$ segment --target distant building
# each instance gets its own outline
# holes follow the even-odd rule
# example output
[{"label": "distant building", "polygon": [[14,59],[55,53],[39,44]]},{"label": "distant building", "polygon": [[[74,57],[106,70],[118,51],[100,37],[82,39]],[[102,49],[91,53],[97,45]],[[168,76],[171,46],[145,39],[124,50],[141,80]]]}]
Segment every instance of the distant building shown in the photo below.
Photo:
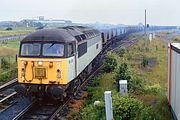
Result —
[{"label": "distant building", "polygon": [[0,23],[0,27],[23,27],[24,25],[22,23],[14,21],[1,21]]},{"label": "distant building", "polygon": [[39,16],[39,21],[40,21],[44,20],[44,16]]},{"label": "distant building", "polygon": [[59,27],[63,26],[72,25],[72,21],[68,20],[53,20],[45,19],[44,16],[39,16],[38,19],[25,19],[21,21],[24,25],[24,26],[29,27],[40,27],[44,26],[51,27]]}]

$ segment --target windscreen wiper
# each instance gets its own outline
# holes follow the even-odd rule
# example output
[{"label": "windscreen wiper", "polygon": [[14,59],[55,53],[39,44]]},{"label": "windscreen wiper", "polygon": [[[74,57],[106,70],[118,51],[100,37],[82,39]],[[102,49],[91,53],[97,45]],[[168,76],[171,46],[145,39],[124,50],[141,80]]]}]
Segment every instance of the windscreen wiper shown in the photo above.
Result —
[{"label": "windscreen wiper", "polygon": [[55,42],[51,44],[46,50],[47,50],[52,47],[55,43]]}]

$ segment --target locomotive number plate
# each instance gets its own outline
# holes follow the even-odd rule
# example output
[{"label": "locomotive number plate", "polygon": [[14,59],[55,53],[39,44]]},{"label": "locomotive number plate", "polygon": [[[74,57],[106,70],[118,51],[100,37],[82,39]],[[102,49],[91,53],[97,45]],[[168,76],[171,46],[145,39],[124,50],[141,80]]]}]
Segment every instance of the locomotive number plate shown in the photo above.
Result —
[{"label": "locomotive number plate", "polygon": [[46,69],[44,68],[35,68],[35,78],[46,78]]}]

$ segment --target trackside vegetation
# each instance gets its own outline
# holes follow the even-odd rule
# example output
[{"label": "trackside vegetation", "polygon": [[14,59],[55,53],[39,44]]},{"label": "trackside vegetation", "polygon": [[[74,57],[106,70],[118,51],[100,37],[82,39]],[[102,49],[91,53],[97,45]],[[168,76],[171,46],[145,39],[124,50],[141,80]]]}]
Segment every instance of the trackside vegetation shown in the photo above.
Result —
[{"label": "trackside vegetation", "polygon": [[[88,96],[85,103],[83,107],[81,107],[80,112],[76,112],[72,113],[71,119],[78,120],[80,119],[85,120],[92,120],[92,119],[96,120],[100,119],[105,120],[104,91],[112,90],[113,108],[113,115],[115,120],[172,120],[171,114],[169,111],[166,93],[167,95],[167,44],[162,41],[160,37],[158,37],[152,41],[148,44],[147,48],[141,47],[144,46],[144,39],[142,36],[136,44],[129,48],[120,48],[117,51],[108,53],[105,62],[104,73],[100,75],[96,78],[88,89]],[[128,82],[128,94],[124,97],[120,96],[118,82],[122,79],[126,79]],[[101,103],[97,106],[94,105],[94,102],[98,100]]]},{"label": "trackside vegetation", "polygon": [[17,40],[13,41],[9,41],[0,43],[0,83],[2,83],[12,79],[16,77],[17,77],[17,69],[16,56],[18,52],[19,45],[19,41],[21,40]]}]

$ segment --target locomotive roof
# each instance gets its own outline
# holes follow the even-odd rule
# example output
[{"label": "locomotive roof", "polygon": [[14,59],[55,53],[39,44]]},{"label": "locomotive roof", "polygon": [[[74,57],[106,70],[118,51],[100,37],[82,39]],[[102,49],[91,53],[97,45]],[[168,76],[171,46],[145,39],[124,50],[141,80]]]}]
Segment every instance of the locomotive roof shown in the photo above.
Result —
[{"label": "locomotive roof", "polygon": [[64,29],[42,29],[44,30],[40,30],[30,34],[23,39],[22,42],[38,41],[50,41],[65,42],[69,42],[76,41],[76,39],[69,33]]},{"label": "locomotive roof", "polygon": [[[92,36],[99,33],[99,31],[88,27],[78,26],[67,26],[69,27],[64,27],[56,29],[43,29],[30,34],[31,35],[26,36],[22,41],[23,42],[40,41],[49,41],[66,42],[71,42],[76,41],[81,42],[79,41],[84,40],[88,37],[87,35],[88,33],[92,33],[90,35]],[[93,33],[95,34],[92,34]]]}]

